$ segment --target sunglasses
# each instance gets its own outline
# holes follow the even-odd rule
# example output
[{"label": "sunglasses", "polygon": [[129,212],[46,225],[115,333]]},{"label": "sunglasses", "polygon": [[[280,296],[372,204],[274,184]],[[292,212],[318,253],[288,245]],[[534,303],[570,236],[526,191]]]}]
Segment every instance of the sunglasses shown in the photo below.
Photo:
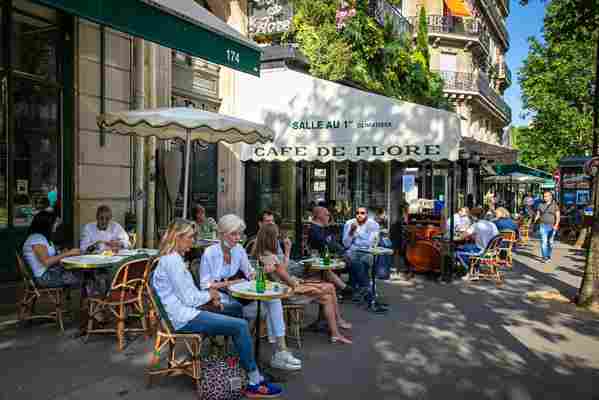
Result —
[{"label": "sunglasses", "polygon": [[366,212],[362,212],[358,211],[357,213],[356,211],[356,215],[366,215],[367,213]]}]

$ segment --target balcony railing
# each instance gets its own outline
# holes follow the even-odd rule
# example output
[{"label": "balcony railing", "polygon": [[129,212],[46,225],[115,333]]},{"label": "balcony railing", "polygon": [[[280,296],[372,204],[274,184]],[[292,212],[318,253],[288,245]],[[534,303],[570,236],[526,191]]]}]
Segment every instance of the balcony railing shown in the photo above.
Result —
[{"label": "balcony railing", "polygon": [[511,109],[507,103],[490,87],[489,82],[485,75],[476,73],[466,72],[440,71],[435,71],[441,75],[444,81],[444,89],[447,91],[455,91],[476,92],[496,106],[498,108],[508,121],[511,121]]},{"label": "balcony railing", "polygon": [[502,12],[506,17],[509,15],[510,11],[510,0],[496,0],[498,5]]},{"label": "balcony railing", "polygon": [[393,25],[395,33],[399,36],[403,34],[411,34],[413,31],[413,27],[408,20],[408,19],[403,16],[400,9],[384,0],[370,0],[369,7],[370,15],[382,26],[384,26],[387,19],[391,21]]},{"label": "balcony railing", "polygon": [[506,88],[512,85],[512,75],[511,71],[505,62],[504,62],[497,64],[498,78],[505,81],[505,86]]},{"label": "balcony railing", "polygon": [[486,10],[490,15],[490,17],[498,28],[506,43],[509,45],[509,35],[506,24],[505,20],[499,13],[494,3],[498,0],[480,0]]},{"label": "balcony railing", "polygon": [[[488,53],[490,39],[488,33],[483,29],[483,25],[474,19],[451,16],[433,15],[428,15],[427,19],[429,35],[433,34],[449,34],[463,36],[468,39],[475,38],[479,40],[482,46],[486,51]],[[412,17],[409,19],[414,27],[418,24],[418,17]]]}]

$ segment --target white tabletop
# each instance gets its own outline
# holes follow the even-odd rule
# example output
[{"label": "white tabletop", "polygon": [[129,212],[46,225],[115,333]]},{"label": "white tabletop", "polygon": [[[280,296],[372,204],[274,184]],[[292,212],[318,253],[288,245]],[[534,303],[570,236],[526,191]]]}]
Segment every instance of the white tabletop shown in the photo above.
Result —
[{"label": "white tabletop", "polygon": [[322,258],[310,258],[299,261],[300,264],[308,265],[311,270],[330,270],[343,269],[346,265],[344,261],[340,259],[331,259],[330,265],[325,265]]},{"label": "white tabletop", "polygon": [[394,251],[395,250],[383,247],[360,247],[362,248],[357,248],[356,251],[364,252],[369,253],[375,255],[392,255]]},{"label": "white tabletop", "polygon": [[61,263],[68,269],[72,268],[89,269],[100,268],[113,266],[115,264],[119,263],[128,256],[113,256],[91,255],[81,255],[79,256],[66,257],[61,260]]},{"label": "white tabletop", "polygon": [[234,284],[228,287],[228,289],[232,296],[252,300],[269,300],[283,298],[290,295],[291,291],[289,287],[281,283],[266,281],[266,290],[262,293],[256,293],[256,280],[251,281],[245,281]]}]

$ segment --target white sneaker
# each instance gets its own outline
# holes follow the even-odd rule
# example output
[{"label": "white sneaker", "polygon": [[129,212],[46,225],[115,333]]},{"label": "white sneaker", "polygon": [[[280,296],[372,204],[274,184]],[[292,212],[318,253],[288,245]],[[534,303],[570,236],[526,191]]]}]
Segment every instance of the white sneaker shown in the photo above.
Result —
[{"label": "white sneaker", "polygon": [[292,371],[302,369],[302,361],[296,358],[288,351],[279,351],[281,352],[276,352],[273,356],[271,360],[271,365],[273,368]]}]

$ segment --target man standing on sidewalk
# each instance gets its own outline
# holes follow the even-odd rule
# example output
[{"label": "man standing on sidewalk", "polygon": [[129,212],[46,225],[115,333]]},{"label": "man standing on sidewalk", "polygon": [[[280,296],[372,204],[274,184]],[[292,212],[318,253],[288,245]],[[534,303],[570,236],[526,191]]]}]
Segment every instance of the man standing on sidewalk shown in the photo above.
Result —
[{"label": "man standing on sidewalk", "polygon": [[548,263],[551,259],[553,239],[559,228],[560,218],[560,211],[557,202],[554,200],[553,195],[550,191],[544,191],[544,203],[539,206],[535,220],[536,223],[540,223],[541,245],[541,253],[544,263]]}]

